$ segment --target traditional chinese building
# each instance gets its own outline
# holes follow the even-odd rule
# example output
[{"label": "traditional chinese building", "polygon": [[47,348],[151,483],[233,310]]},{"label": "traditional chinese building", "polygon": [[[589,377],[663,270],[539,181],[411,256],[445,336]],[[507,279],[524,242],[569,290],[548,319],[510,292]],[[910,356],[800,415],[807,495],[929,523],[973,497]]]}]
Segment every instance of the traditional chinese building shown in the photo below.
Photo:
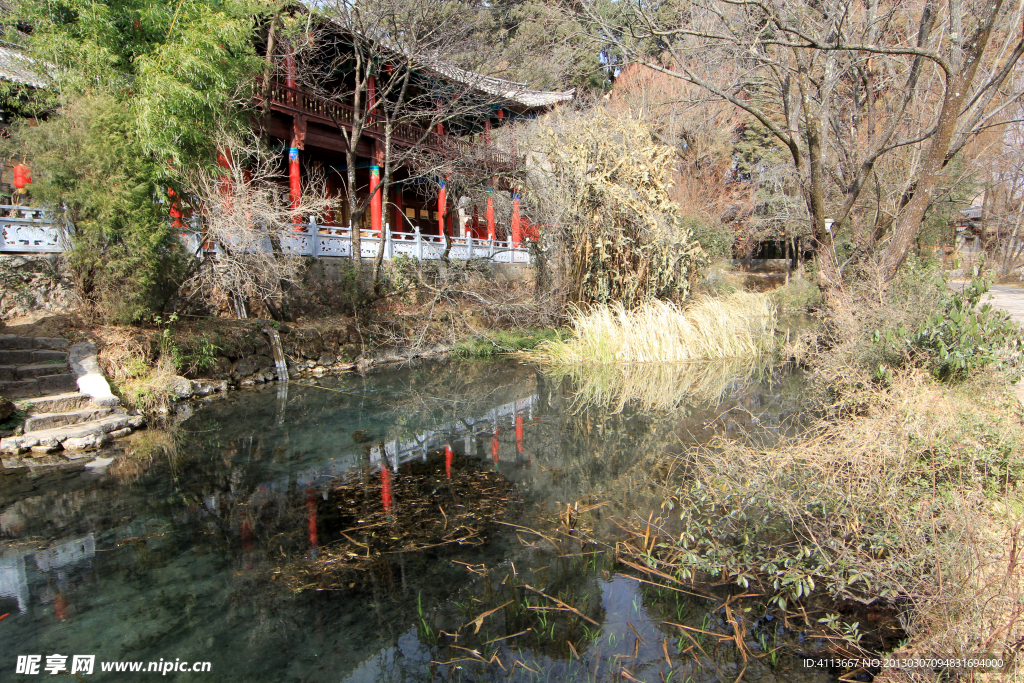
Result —
[{"label": "traditional chinese building", "polygon": [[[407,116],[399,125],[385,126],[385,117],[364,114],[377,103],[378,92],[387,90],[385,81],[393,76],[386,58],[361,91],[352,74],[341,73],[335,83],[303,88],[302,65],[286,54],[278,76],[263,91],[263,106],[270,112],[263,126],[272,143],[287,151],[289,187],[293,206],[310,182],[325,183],[323,190],[329,197],[346,195],[348,144],[354,130],[363,129],[356,143],[355,183],[357,196],[370,205],[355,227],[345,201],[338,202],[339,210],[318,218],[303,217],[300,252],[316,255],[345,255],[351,229],[361,229],[370,241],[364,248],[364,257],[376,252],[378,236],[387,235],[389,251],[429,258],[418,243],[439,244],[445,234],[452,241],[452,258],[479,256],[497,242],[514,249],[537,231],[520,213],[515,185],[506,181],[521,163],[522,158],[493,146],[491,130],[525,118],[534,117],[573,97],[573,91],[534,91],[523,84],[474,73],[439,63],[415,65],[414,98],[428,99],[432,90],[452,93],[477,103],[448,115]],[[484,205],[472,204],[451,195],[442,176],[410,161],[409,148],[416,148],[426,156],[451,158],[453,165],[471,166],[489,180],[488,196]],[[390,146],[403,150],[402,161],[393,169],[390,189],[386,197],[378,191],[384,154],[385,136],[390,129]],[[512,208],[509,225],[497,225],[492,193],[509,192]],[[352,101],[345,103],[343,94],[348,94]]]}]

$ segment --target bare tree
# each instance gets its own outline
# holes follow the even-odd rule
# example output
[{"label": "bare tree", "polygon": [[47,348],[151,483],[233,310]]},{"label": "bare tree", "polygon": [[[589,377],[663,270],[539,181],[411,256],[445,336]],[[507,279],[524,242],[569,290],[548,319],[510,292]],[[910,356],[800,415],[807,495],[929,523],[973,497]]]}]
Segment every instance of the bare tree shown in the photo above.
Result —
[{"label": "bare tree", "polygon": [[[255,300],[266,306],[274,318],[281,319],[281,301],[287,286],[296,282],[301,272],[302,258],[287,251],[288,241],[293,238],[294,212],[285,193],[286,183],[280,172],[280,159],[256,140],[224,135],[219,141],[220,165],[214,168],[192,168],[182,172],[181,184],[201,220],[200,245],[196,253],[200,262],[185,287],[208,300],[223,292],[228,296],[239,317],[246,317],[245,302]],[[304,215],[324,216],[330,205],[330,199],[315,190],[304,194],[298,211]]]},{"label": "bare tree", "polygon": [[824,282],[830,297],[841,303],[842,275],[835,249],[835,234],[843,228],[860,237],[859,248],[878,257],[883,280],[890,281],[910,251],[923,218],[944,183],[947,166],[985,128],[1001,121],[1001,113],[1022,94],[1011,77],[1024,50],[1021,28],[1024,6],[1002,2],[973,3],[920,0],[883,4],[873,0],[710,0],[702,3],[685,0],[667,4],[642,2],[620,8],[611,20],[590,3],[582,9],[600,30],[606,47],[652,69],[689,82],[755,117],[787,150],[800,179]]},{"label": "bare tree", "polygon": [[1018,105],[1011,114],[1012,118],[985,148],[982,157],[987,178],[982,200],[982,214],[983,242],[1000,276],[1005,277],[1022,265],[1024,258],[1024,122],[1024,107]]}]

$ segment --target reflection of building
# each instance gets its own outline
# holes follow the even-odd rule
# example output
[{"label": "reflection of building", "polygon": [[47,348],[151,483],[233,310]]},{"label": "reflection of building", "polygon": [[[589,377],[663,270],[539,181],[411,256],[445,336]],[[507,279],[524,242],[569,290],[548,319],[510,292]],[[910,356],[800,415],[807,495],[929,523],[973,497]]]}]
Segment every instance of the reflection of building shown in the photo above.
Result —
[{"label": "reflection of building", "polygon": [[34,556],[34,561],[37,571],[52,578],[56,586],[56,592],[48,587],[43,589],[39,596],[42,602],[50,602],[60,592],[68,590],[71,586],[69,572],[92,559],[96,552],[94,535],[90,533],[83,537],[67,541],[44,550],[29,552],[6,551],[0,561],[0,599],[15,599],[20,613],[28,610],[30,591],[26,563],[28,558]]},{"label": "reflection of building", "polygon": [[[427,453],[432,450],[442,448],[446,442],[463,438],[468,445],[475,436],[491,436],[504,421],[514,426],[516,414],[525,412],[530,416],[539,397],[535,394],[526,398],[513,401],[497,407],[480,416],[460,419],[456,422],[447,423],[426,431],[408,440],[395,440],[370,448],[370,464],[378,469],[385,461],[397,472],[400,465],[416,458],[426,459]],[[330,459],[323,465],[297,473],[297,490],[320,486],[343,476],[358,464],[348,459]],[[466,454],[471,450],[466,447]]]},{"label": "reflection of building", "polygon": [[[0,606],[3,598],[15,599],[19,612],[25,612],[28,606],[29,592],[25,566],[25,554],[14,551],[6,551],[0,559]],[[5,611],[0,607],[0,611]]]}]

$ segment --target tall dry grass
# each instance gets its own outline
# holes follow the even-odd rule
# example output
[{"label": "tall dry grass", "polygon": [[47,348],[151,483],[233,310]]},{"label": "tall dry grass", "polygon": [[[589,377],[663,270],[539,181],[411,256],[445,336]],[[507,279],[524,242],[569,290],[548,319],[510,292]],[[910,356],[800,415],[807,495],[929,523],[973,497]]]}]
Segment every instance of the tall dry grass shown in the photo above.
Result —
[{"label": "tall dry grass", "polygon": [[588,311],[578,310],[573,314],[571,338],[544,343],[526,356],[537,362],[560,365],[587,364],[654,363],[749,359],[765,356],[774,348],[777,313],[775,303],[765,295],[746,292],[736,292],[724,297],[701,297],[684,306],[662,301],[649,301],[630,311],[620,303],[596,306]]}]

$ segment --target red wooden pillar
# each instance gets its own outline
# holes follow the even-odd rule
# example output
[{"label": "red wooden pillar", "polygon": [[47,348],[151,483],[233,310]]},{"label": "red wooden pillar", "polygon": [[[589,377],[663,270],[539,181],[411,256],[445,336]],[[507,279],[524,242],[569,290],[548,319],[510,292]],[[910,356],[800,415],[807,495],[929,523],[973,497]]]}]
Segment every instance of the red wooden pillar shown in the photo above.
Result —
[{"label": "red wooden pillar", "polygon": [[513,191],[512,196],[513,204],[511,220],[511,224],[512,242],[513,246],[519,246],[522,240],[520,214],[520,200],[518,191]]},{"label": "red wooden pillar", "polygon": [[233,207],[232,195],[231,156],[229,148],[222,151],[218,152],[217,159],[218,166],[222,169],[218,181],[218,187],[223,199],[226,211],[231,211]]},{"label": "red wooden pillar", "polygon": [[[438,193],[438,206],[437,210],[439,231],[439,235],[445,235],[447,199],[445,180],[442,178],[440,182],[440,187]],[[436,127],[436,132],[439,137],[444,135],[444,124],[439,122]]]},{"label": "red wooden pillar", "polygon": [[484,139],[485,145],[490,145],[491,141],[491,124],[489,116],[485,120]]},{"label": "red wooden pillar", "polygon": [[438,192],[438,201],[437,210],[439,230],[439,235],[445,235],[445,214],[447,201],[445,179],[440,179],[440,188]]},{"label": "red wooden pillar", "polygon": [[521,413],[517,412],[515,415],[515,437],[516,447],[519,454],[524,453],[523,419]]},{"label": "red wooden pillar", "polygon": [[293,212],[293,232],[302,232],[301,221],[301,216],[298,212],[301,200],[301,189],[298,141],[293,138],[291,146],[289,150],[289,183],[291,206]]},{"label": "red wooden pillar", "polygon": [[324,219],[325,224],[329,226],[335,226],[335,220],[333,206],[332,202],[335,195],[335,188],[333,176],[333,172],[328,171],[326,175],[325,184],[325,192],[329,202],[326,208]]},{"label": "red wooden pillar", "polygon": [[473,208],[471,234],[473,238],[478,239],[480,238],[480,234],[479,215],[478,205],[474,204]]},{"label": "red wooden pillar", "polygon": [[386,513],[390,513],[393,507],[393,499],[390,473],[387,468],[386,463],[382,463],[381,468],[382,492],[382,501],[383,507]]},{"label": "red wooden pillar", "polygon": [[382,200],[380,188],[380,168],[377,162],[375,148],[374,157],[374,161],[370,167],[369,191],[371,195],[370,200],[371,230],[374,235],[380,236],[382,228]]},{"label": "red wooden pillar", "polygon": [[404,216],[404,210],[402,190],[401,186],[396,184],[393,191],[394,217],[393,223],[391,227],[391,232],[404,232],[405,223]]},{"label": "red wooden pillar", "polygon": [[[177,228],[182,228],[186,225],[180,220],[183,216],[183,215],[180,209],[180,204],[176,193],[172,188],[168,187],[167,193],[170,200],[169,216],[173,219],[172,223],[172,227]],[[181,236],[185,236],[183,232]]]},{"label": "red wooden pillar", "polygon": [[[383,218],[383,208],[382,193],[380,189],[380,160],[381,154],[380,143],[375,139],[373,145],[373,156],[370,167],[369,191],[370,199],[371,233],[379,237],[381,235]],[[368,95],[367,104],[368,110],[376,105],[376,90],[375,75],[370,75],[368,79]],[[370,113],[371,119],[376,115]]]},{"label": "red wooden pillar", "polygon": [[492,187],[488,189],[488,193],[486,209],[486,216],[488,232],[487,237],[490,241],[496,239],[496,226],[494,206],[493,200],[494,186],[496,183],[496,179],[492,177]]}]

